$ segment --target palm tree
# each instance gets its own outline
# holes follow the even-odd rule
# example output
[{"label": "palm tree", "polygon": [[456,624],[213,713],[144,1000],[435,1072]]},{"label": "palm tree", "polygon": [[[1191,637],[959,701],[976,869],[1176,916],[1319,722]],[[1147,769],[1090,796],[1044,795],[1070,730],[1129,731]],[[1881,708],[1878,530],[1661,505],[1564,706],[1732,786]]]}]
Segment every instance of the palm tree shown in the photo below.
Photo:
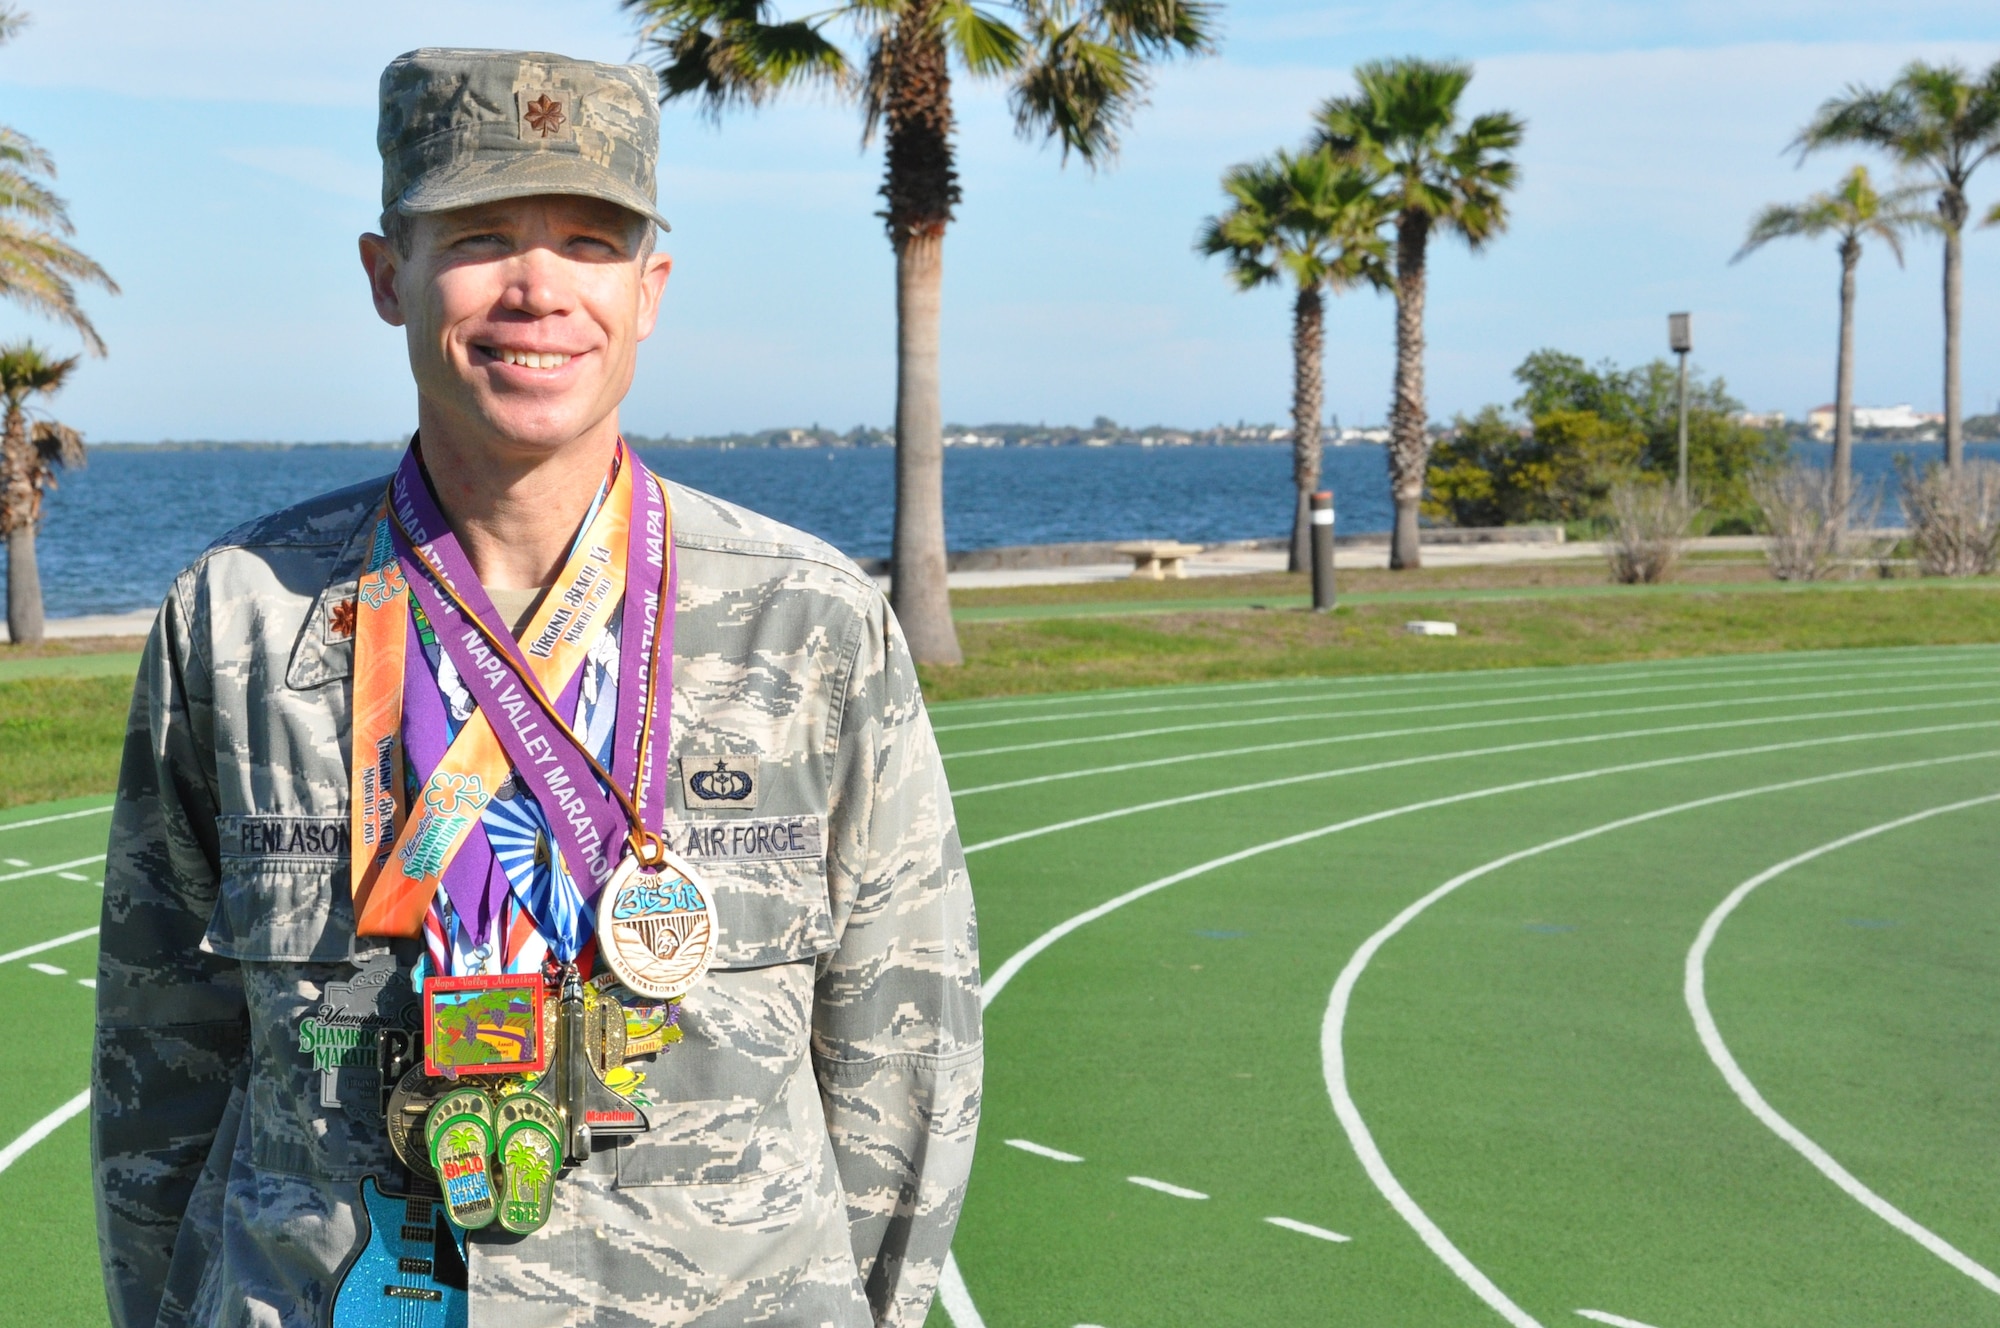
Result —
[{"label": "palm tree", "polygon": [[1976,167],[2000,149],[2000,61],[1975,80],[1958,64],[1931,65],[1918,61],[1910,63],[1889,87],[1877,90],[1851,84],[1842,95],[1825,101],[1792,145],[1801,155],[1837,145],[1858,144],[1882,150],[1901,166],[1928,176],[1928,184],[1937,191],[1937,224],[1944,237],[1943,297],[1945,328],[1945,459],[1948,468],[1957,469],[1963,461],[1961,378],[1962,231],[1970,210],[1965,190]]},{"label": "palm tree", "polygon": [[[75,233],[64,202],[45,183],[56,176],[52,158],[31,139],[0,125],[0,297],[71,326],[93,354],[104,354],[104,344],[77,301],[76,282],[93,283],[115,294],[119,288],[96,262],[75,249],[63,238]],[[15,37],[26,23],[28,14],[0,3],[0,45]]]},{"label": "palm tree", "polygon": [[1427,243],[1434,227],[1456,234],[1476,252],[1506,227],[1505,194],[1516,184],[1516,166],[1507,155],[1521,142],[1525,122],[1509,112],[1488,112],[1461,123],[1458,103],[1474,72],[1466,63],[1408,58],[1364,63],[1355,70],[1356,94],[1328,99],[1318,111],[1317,142],[1341,158],[1382,177],[1385,198],[1396,216],[1397,353],[1388,463],[1396,514],[1390,564],[1393,569],[1421,566],[1417,521],[1429,449],[1423,363]]},{"label": "palm tree", "polygon": [[50,419],[32,419],[28,404],[32,397],[57,393],[79,361],[77,356],[54,360],[30,341],[0,346],[0,400],[4,400],[4,425],[0,427],[0,528],[7,540],[7,622],[9,637],[15,644],[39,644],[44,634],[43,609],[35,547],[43,493],[55,485],[53,472],[59,467],[80,467],[86,458],[79,432]]},{"label": "palm tree", "polygon": [[1864,166],[1856,165],[1833,192],[1814,194],[1799,205],[1769,205],[1756,216],[1743,246],[1730,262],[1735,263],[1770,241],[1778,238],[1837,236],[1841,263],[1839,336],[1836,375],[1834,448],[1831,481],[1831,506],[1838,528],[1844,528],[1851,500],[1853,325],[1856,274],[1865,236],[1881,240],[1902,265],[1901,230],[1929,222],[1929,218],[1909,206],[1922,187],[1896,190],[1885,196],[1875,189]]},{"label": "palm tree", "polygon": [[[962,662],[947,591],[942,482],[942,423],[938,369],[943,237],[960,197],[953,147],[952,60],[972,75],[1006,79],[1017,129],[1024,137],[1050,138],[1094,168],[1115,155],[1119,132],[1146,95],[1148,61],[1210,49],[1213,6],[1206,0],[1013,0],[1014,25],[968,0],[846,0],[810,17],[778,22],[771,0],[620,0],[640,16],[640,32],[662,75],[664,100],[696,95],[711,116],[735,106],[758,106],[789,86],[820,86],[852,97],[864,113],[864,144],[880,129],[885,140],[884,217],[895,258],[898,331],[896,513],[891,562],[892,600],[916,660],[940,665]],[[852,30],[862,47],[856,57],[827,36],[837,20]]]},{"label": "palm tree", "polygon": [[1295,155],[1281,150],[1266,160],[1230,168],[1221,183],[1232,204],[1228,211],[1205,221],[1196,247],[1206,255],[1228,257],[1230,276],[1242,291],[1290,278],[1296,287],[1293,309],[1293,478],[1297,490],[1290,565],[1295,573],[1309,566],[1310,496],[1320,483],[1324,290],[1341,291],[1363,281],[1384,289],[1389,283],[1385,262],[1387,246],[1379,231],[1389,215],[1371,176],[1318,150]]}]

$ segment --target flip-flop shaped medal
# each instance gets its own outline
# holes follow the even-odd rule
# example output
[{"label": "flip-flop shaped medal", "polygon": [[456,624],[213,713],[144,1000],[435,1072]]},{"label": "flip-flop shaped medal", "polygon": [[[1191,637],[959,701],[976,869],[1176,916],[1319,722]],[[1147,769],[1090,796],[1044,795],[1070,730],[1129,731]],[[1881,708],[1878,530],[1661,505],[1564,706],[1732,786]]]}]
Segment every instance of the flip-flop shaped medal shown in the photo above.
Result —
[{"label": "flip-flop shaped medal", "polygon": [[425,1138],[427,1147],[434,1149],[438,1134],[444,1122],[461,1115],[474,1115],[484,1119],[491,1128],[494,1124],[496,1107],[493,1098],[480,1087],[468,1085],[450,1089],[438,1097],[432,1106],[425,1125]]},{"label": "flip-flop shaped medal", "polygon": [[453,1223],[467,1231],[491,1224],[497,1214],[490,1158],[494,1148],[494,1136],[489,1116],[469,1112],[444,1118],[432,1131],[431,1156],[441,1184],[447,1214]]},{"label": "flip-flop shaped medal", "polygon": [[562,1164],[561,1121],[554,1107],[534,1093],[519,1093],[502,1100],[498,1108],[501,1199],[498,1218],[501,1228],[517,1234],[531,1233],[545,1224],[551,1212],[555,1180]]},{"label": "flip-flop shaped medal", "polygon": [[641,866],[635,857],[627,857],[604,888],[599,902],[597,928],[602,954],[621,982],[636,993],[659,1000],[679,999],[699,981],[712,960],[718,926],[711,897],[692,866],[677,855],[663,851],[658,866]]}]

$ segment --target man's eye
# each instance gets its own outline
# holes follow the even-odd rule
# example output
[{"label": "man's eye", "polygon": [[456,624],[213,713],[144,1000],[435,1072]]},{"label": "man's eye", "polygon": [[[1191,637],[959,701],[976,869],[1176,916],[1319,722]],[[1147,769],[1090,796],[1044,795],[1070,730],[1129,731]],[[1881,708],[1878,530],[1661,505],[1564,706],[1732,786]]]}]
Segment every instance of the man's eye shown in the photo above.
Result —
[{"label": "man's eye", "polygon": [[453,242],[453,248],[505,246],[506,242],[505,238],[495,233],[481,233],[461,237]]},{"label": "man's eye", "polygon": [[581,247],[599,254],[622,255],[622,248],[615,242],[601,236],[576,236],[570,242],[572,247]]}]

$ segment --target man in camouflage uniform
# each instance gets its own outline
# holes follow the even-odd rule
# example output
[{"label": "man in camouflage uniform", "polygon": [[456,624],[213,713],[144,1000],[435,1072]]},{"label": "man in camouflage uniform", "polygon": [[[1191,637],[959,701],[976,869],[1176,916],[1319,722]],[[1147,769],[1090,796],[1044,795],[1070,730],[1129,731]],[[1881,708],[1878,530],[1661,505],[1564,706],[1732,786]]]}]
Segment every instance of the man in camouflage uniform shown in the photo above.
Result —
[{"label": "man in camouflage uniform", "polygon": [[[976,940],[969,887],[941,766],[904,640],[874,584],[826,544],[724,502],[669,484],[679,581],[666,839],[702,867],[720,922],[714,969],[683,1003],[683,1041],[645,1061],[653,1128],[564,1172],[548,1227],[522,1238],[481,1230],[468,1240],[470,1318],[477,1324],[919,1325],[940,1275],[971,1162],[981,1069]],[[99,1226],[115,1325],[320,1324],[357,1236],[358,1181],[395,1175],[368,1055],[321,1054],[329,1026],[373,1028],[403,1017],[417,943],[357,936],[349,885],[349,745],[356,588],[385,487],[374,480],[251,523],[222,538],[176,580],[147,644],[126,744],[107,869],[91,1113]],[[667,263],[651,252],[658,117],[652,72],[530,53],[419,51],[391,63],[382,80],[385,236],[362,239],[379,310],[407,327],[426,462],[441,502],[496,603],[571,539],[610,456],[636,341],[650,331]],[[470,350],[448,321],[452,300],[494,271],[495,306],[475,314],[547,347],[582,326],[597,339],[523,368],[505,344]]]}]

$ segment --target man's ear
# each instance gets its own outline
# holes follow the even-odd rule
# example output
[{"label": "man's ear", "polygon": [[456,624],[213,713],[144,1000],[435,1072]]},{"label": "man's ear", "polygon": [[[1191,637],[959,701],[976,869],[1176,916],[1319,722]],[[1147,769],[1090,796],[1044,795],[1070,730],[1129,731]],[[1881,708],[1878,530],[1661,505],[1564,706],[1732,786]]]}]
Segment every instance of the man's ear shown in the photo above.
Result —
[{"label": "man's ear", "polygon": [[375,308],[382,320],[392,326],[401,326],[406,322],[394,283],[401,261],[392,243],[381,234],[365,233],[359,237],[359,256],[367,275]]},{"label": "man's ear", "polygon": [[656,252],[647,257],[640,279],[640,303],[637,322],[637,335],[641,341],[650,335],[656,324],[665,286],[671,271],[672,263],[670,256]]}]

